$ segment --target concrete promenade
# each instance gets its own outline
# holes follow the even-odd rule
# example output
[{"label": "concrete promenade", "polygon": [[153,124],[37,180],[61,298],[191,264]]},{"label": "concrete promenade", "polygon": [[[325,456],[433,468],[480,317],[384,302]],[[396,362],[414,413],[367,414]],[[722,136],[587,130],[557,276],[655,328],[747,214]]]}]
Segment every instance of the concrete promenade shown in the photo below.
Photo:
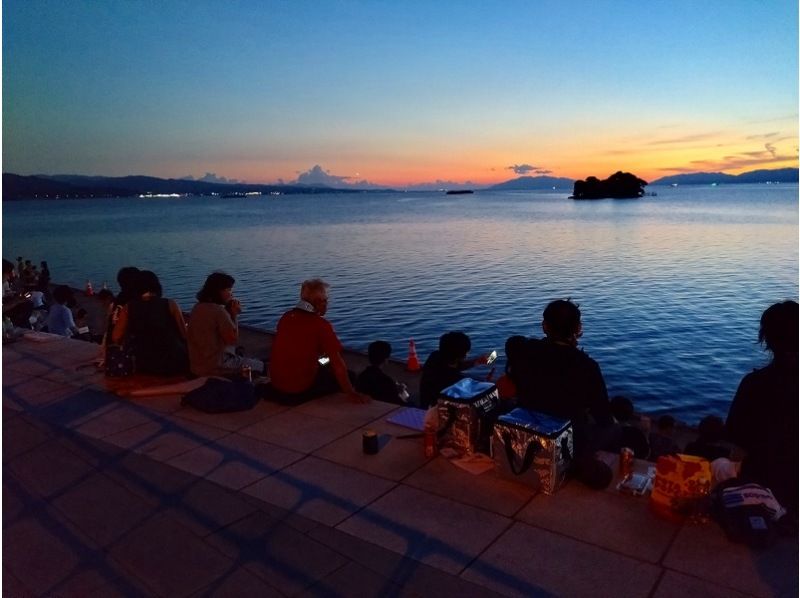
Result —
[{"label": "concrete promenade", "polygon": [[[728,541],[716,524],[677,524],[658,519],[649,512],[646,499],[618,495],[612,488],[597,493],[572,482],[553,497],[535,496],[526,487],[496,478],[492,471],[475,477],[440,457],[426,461],[420,441],[396,438],[409,431],[384,421],[396,406],[380,403],[352,405],[336,394],[292,409],[261,401],[251,412],[209,415],[180,407],[178,396],[130,399],[111,393],[102,374],[89,365],[98,346],[60,338],[49,342],[19,341],[3,346],[3,596],[497,596],[608,596],[623,597],[796,596],[798,592],[797,539],[782,540],[762,553]],[[361,433],[366,427],[381,432],[381,451],[372,457],[361,453]]]}]

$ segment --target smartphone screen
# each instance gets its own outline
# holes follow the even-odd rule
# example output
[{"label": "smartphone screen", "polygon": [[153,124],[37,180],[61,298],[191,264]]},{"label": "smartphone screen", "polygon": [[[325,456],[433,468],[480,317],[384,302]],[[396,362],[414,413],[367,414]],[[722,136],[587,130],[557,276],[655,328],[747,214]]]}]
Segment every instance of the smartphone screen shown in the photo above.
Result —
[{"label": "smartphone screen", "polygon": [[486,364],[489,365],[493,363],[497,358],[498,354],[496,350],[494,350],[488,355]]},{"label": "smartphone screen", "polygon": [[326,365],[330,362],[330,358],[326,356],[323,356],[318,359],[318,363],[321,365]]}]

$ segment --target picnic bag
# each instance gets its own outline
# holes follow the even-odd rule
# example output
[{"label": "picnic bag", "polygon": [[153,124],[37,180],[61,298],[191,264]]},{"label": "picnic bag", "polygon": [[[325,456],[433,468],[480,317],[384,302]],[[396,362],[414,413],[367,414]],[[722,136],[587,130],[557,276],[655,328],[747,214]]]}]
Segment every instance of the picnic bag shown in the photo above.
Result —
[{"label": "picnic bag", "polygon": [[712,478],[710,462],[700,457],[680,454],[659,457],[656,466],[656,474],[650,499],[651,510],[668,519],[681,520],[688,516],[702,515],[703,510],[707,509]]},{"label": "picnic bag", "polygon": [[502,477],[526,483],[536,490],[549,495],[554,493],[564,484],[573,456],[573,429],[570,421],[521,408],[517,408],[497,418],[491,438],[491,451],[497,473]]},{"label": "picnic bag", "polygon": [[713,513],[730,540],[748,545],[755,548],[764,548],[773,543],[777,536],[776,524],[787,512],[776,499],[770,489],[754,483],[742,484],[736,480],[730,480],[715,488],[712,494],[712,505]]},{"label": "picnic bag", "polygon": [[259,399],[256,395],[254,386],[250,381],[238,378],[231,380],[221,378],[209,377],[202,386],[187,393],[181,400],[181,404],[208,413],[222,413],[248,410],[255,406]]},{"label": "picnic bag", "polygon": [[478,451],[488,453],[488,444],[493,418],[499,403],[499,396],[496,386],[490,382],[482,382],[469,378],[465,378],[442,390],[437,402],[437,408],[439,423],[438,439],[439,447],[452,449],[459,455],[468,455]]}]

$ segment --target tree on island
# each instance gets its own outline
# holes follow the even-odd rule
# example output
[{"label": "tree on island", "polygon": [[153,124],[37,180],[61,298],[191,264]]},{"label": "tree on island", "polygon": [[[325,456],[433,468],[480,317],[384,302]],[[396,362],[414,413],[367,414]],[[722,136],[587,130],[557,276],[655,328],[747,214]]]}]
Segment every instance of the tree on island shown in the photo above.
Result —
[{"label": "tree on island", "polygon": [[644,188],[648,183],[631,173],[619,171],[604,180],[600,180],[593,176],[588,177],[584,180],[579,180],[574,183],[572,199],[630,198],[638,198],[644,196]]}]

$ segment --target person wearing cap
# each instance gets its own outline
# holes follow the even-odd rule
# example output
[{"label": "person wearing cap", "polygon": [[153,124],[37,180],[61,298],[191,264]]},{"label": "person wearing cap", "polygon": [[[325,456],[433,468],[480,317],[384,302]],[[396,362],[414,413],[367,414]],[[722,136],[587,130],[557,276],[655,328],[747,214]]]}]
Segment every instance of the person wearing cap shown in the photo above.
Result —
[{"label": "person wearing cap", "polygon": [[300,300],[293,308],[285,313],[279,320],[271,352],[269,368],[272,398],[281,403],[298,404],[323,395],[343,391],[351,401],[361,403],[370,401],[370,397],[356,391],[342,355],[342,345],[330,323],[324,318],[328,308],[328,283],[318,278],[305,280],[301,286]]}]

